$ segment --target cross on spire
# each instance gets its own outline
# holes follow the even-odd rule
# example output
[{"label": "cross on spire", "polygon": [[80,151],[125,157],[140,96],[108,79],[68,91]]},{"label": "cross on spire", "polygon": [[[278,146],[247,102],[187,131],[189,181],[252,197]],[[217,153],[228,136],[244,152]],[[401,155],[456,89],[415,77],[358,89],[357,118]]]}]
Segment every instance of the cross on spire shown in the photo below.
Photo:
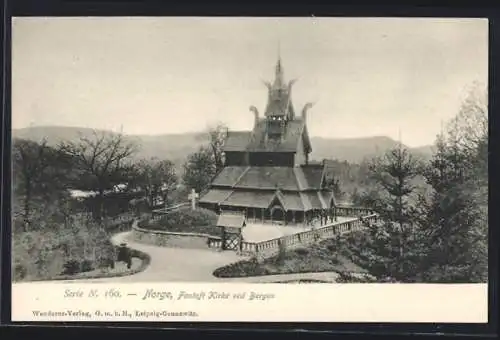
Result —
[{"label": "cross on spire", "polygon": [[275,69],[275,78],[273,86],[275,89],[279,89],[283,87],[284,85],[284,77],[280,51],[280,42],[278,42],[278,52],[277,61]]}]

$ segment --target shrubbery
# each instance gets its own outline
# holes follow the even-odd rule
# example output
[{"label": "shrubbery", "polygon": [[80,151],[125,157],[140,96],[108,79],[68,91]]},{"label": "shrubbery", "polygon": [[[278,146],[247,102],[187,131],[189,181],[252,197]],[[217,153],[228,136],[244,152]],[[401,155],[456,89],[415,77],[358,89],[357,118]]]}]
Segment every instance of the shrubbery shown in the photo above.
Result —
[{"label": "shrubbery", "polygon": [[343,272],[339,272],[339,276],[336,280],[337,283],[389,283],[389,282],[393,283],[394,281],[387,279],[378,280],[374,278],[367,275],[354,275],[350,273]]},{"label": "shrubbery", "polygon": [[320,242],[309,248],[300,248],[293,250],[281,250],[276,256],[266,259],[260,263],[255,259],[242,261],[223,267],[216,269],[213,274],[217,277],[240,277],[283,274],[313,272],[326,272],[330,271],[337,272],[354,272],[363,273],[365,271],[347,258],[343,257],[336,251],[331,251],[332,248],[341,249],[341,247],[336,243],[343,244],[335,239],[328,239]]},{"label": "shrubbery", "polygon": [[193,210],[189,207],[183,207],[166,215],[155,221],[143,221],[139,223],[139,227],[152,230],[168,231],[173,232],[198,233],[202,233],[219,236],[221,232],[216,226],[217,220],[217,214],[211,210],[200,208]]},{"label": "shrubbery", "polygon": [[70,223],[68,229],[64,227],[13,233],[13,280],[49,279],[62,274],[70,275],[93,270],[97,268],[107,266],[115,256],[115,250],[109,239],[108,233],[89,221],[74,220]]},{"label": "shrubbery", "polygon": [[254,258],[250,260],[241,261],[231,264],[227,266],[216,269],[213,273],[214,276],[219,277],[237,277],[256,276],[269,275],[274,273],[264,266],[258,263],[258,261]]}]

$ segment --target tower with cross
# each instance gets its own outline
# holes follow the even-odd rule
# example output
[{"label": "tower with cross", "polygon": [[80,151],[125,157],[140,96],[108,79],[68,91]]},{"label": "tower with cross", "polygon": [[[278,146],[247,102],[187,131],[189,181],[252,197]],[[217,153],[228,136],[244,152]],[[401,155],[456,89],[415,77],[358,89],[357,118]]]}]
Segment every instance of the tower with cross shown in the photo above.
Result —
[{"label": "tower with cross", "polygon": [[192,211],[196,209],[196,201],[199,197],[199,195],[200,194],[196,193],[195,189],[192,189],[190,195],[189,193],[188,198],[191,202]]},{"label": "tower with cross", "polygon": [[246,219],[261,223],[278,223],[286,225],[305,225],[325,214],[333,215],[335,211],[335,199],[332,189],[327,186],[324,179],[328,170],[326,162],[308,162],[312,147],[307,126],[307,111],[312,108],[312,103],[305,104],[300,112],[296,111],[292,101],[292,91],[294,80],[286,82],[284,69],[280,53],[274,68],[274,81],[264,81],[267,88],[267,102],[260,118],[256,106],[249,106],[254,116],[253,129],[246,131],[229,131],[222,149],[225,156],[224,168],[213,178],[208,190],[199,200],[199,206],[217,212],[221,210],[243,213]]}]

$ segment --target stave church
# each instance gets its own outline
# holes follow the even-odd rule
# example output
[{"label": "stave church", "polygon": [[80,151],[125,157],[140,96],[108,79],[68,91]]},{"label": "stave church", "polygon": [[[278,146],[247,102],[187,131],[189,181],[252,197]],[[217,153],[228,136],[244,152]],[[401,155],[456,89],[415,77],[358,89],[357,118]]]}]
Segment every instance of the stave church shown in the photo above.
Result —
[{"label": "stave church", "polygon": [[251,106],[250,110],[254,115],[254,125],[252,131],[228,131],[223,150],[225,157],[224,168],[214,177],[209,189],[199,200],[199,206],[219,212],[238,212],[245,214],[247,221],[262,224],[270,223],[284,225],[308,225],[318,221],[322,224],[335,218],[335,198],[331,189],[327,188],[325,179],[326,167],[324,163],[310,162],[312,147],[307,127],[307,113],[313,104],[307,103],[298,116],[293,105],[291,93],[294,81],[285,82],[281,58],[279,58],[275,67],[275,78],[273,82],[266,82],[268,93],[268,100],[262,118],[256,107]]}]

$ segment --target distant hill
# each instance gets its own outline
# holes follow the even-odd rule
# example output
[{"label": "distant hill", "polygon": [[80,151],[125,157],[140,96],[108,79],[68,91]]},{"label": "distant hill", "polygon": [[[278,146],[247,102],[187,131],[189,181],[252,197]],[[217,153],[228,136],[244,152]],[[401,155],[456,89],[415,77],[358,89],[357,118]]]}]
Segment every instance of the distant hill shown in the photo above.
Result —
[{"label": "distant hill", "polygon": [[[313,150],[311,156],[312,159],[320,160],[323,159],[337,159],[343,161],[347,161],[351,163],[358,163],[365,159],[369,159],[381,155],[388,150],[398,145],[398,142],[386,136],[373,136],[375,137],[353,138],[332,138],[312,137],[311,140]],[[429,159],[433,152],[431,146],[426,146],[415,148],[406,147],[415,155],[423,159]]]},{"label": "distant hill", "polygon": [[[357,163],[365,159],[382,154],[387,150],[397,145],[396,141],[388,137],[381,136],[361,138],[349,138],[345,139],[313,137],[311,141],[313,149],[311,159],[315,160],[328,159],[336,159],[353,163]],[[135,158],[144,158],[157,157],[161,159],[170,159],[181,166],[187,155],[197,150],[200,145],[209,141],[206,133],[198,133],[168,134],[160,135],[125,135],[129,140],[136,142],[139,146],[139,151]],[[62,141],[76,141],[82,136],[91,137],[93,129],[74,127],[40,126],[12,130],[13,138],[18,138],[39,141],[45,138],[49,145],[56,145]],[[414,154],[424,158],[429,158],[432,154],[432,145],[410,149]],[[115,133],[110,131],[99,130],[106,133]]]},{"label": "distant hill", "polygon": [[[208,141],[207,136],[203,133],[186,133],[182,134],[154,135],[125,135],[126,139],[137,144],[140,150],[133,156],[136,159],[156,157],[160,159],[168,159],[172,161],[176,164],[176,168],[180,171],[187,155],[196,151],[202,143]],[[77,141],[81,136],[86,137],[92,137],[94,132],[115,134],[115,132],[103,130],[75,127],[43,126],[39,126],[12,130],[12,134],[13,138],[27,139],[36,141],[47,140],[48,145],[54,146],[63,141]]]}]

